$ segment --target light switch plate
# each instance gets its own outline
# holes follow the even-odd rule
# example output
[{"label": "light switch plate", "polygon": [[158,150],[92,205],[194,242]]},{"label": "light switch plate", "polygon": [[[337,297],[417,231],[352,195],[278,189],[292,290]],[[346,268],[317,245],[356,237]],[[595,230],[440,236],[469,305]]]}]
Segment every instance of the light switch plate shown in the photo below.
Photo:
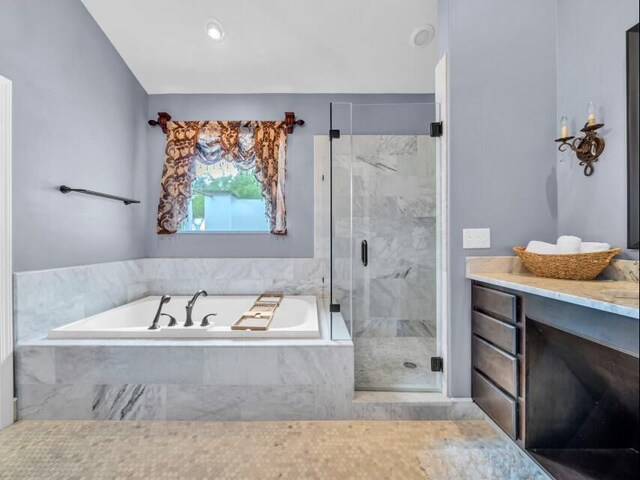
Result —
[{"label": "light switch plate", "polygon": [[476,229],[463,229],[463,249],[477,249],[490,248],[490,228],[478,228]]}]

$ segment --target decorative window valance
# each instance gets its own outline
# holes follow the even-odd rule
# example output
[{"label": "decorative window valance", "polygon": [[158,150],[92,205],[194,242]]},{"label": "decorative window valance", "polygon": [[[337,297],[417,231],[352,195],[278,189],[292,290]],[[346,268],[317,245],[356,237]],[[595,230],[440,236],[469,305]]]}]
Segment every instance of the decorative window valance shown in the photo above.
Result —
[{"label": "decorative window valance", "polygon": [[177,121],[167,123],[167,137],[166,152],[158,210],[157,227],[157,234],[172,234],[177,232],[181,224],[188,216],[188,208],[197,162],[207,165],[213,165],[222,161],[229,161],[242,170],[249,170],[255,167],[255,175],[260,185],[266,206],[266,215],[270,223],[271,234],[286,235],[286,213],[284,188],[286,171],[286,146],[287,134],[285,122],[278,121]]}]

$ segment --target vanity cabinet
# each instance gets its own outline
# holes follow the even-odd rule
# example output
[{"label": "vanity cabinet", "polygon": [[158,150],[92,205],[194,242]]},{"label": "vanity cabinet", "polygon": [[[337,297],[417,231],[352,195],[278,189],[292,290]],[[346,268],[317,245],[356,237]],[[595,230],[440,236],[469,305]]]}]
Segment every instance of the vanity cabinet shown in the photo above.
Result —
[{"label": "vanity cabinet", "polygon": [[521,292],[474,280],[472,286],[472,397],[479,407],[532,458],[554,478],[559,480],[635,478],[640,464],[640,373],[640,324],[638,316],[627,316],[530,293]]},{"label": "vanity cabinet", "polygon": [[472,397],[482,410],[512,438],[517,441],[522,438],[523,429],[522,415],[524,400],[522,395],[524,379],[522,373],[522,331],[523,327],[522,314],[522,298],[517,294],[474,282],[472,289]]}]

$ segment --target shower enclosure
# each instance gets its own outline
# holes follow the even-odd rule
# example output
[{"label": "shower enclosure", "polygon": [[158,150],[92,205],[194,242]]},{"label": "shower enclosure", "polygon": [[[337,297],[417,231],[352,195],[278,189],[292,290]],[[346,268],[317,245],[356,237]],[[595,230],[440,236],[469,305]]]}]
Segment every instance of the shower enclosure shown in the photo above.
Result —
[{"label": "shower enclosure", "polygon": [[440,391],[442,380],[440,331],[438,313],[439,221],[440,195],[437,139],[432,134],[437,135],[438,105],[434,103],[359,104],[334,102],[331,106],[330,158],[331,164],[331,291],[332,315],[341,313],[355,346],[355,378],[356,390]]}]

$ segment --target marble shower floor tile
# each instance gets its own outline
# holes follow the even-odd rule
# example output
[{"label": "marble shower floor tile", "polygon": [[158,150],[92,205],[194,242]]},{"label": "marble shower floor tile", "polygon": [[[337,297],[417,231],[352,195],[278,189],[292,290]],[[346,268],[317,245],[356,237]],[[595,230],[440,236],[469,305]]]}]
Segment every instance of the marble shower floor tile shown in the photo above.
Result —
[{"label": "marble shower floor tile", "polygon": [[[382,390],[395,389],[435,390],[439,388],[437,381],[437,375],[430,370],[430,358],[436,355],[437,350],[436,339],[432,337],[389,337],[385,338],[365,337],[356,337],[354,341],[355,361],[355,381],[356,389]],[[405,366],[405,362],[415,363],[415,368],[409,368]]]},{"label": "marble shower floor tile", "polygon": [[86,479],[140,478],[161,480],[181,478],[198,479],[230,478],[247,479],[375,479],[486,480],[498,478],[542,480],[548,478],[514,445],[485,421],[316,422],[96,422],[22,421],[0,432],[0,478],[59,479],[79,478]]}]

